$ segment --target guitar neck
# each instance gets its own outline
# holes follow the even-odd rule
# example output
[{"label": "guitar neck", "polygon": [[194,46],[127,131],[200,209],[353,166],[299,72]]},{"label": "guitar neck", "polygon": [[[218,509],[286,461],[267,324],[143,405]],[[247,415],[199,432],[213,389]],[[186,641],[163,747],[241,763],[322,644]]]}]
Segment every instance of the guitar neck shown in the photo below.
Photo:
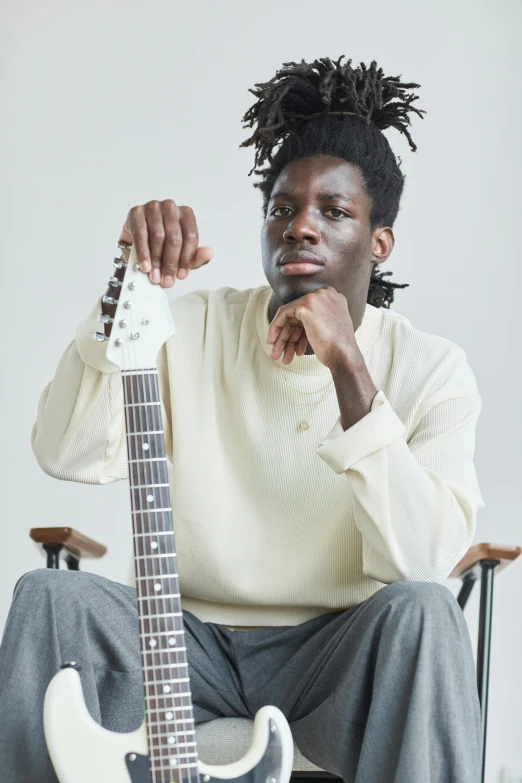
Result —
[{"label": "guitar neck", "polygon": [[190,779],[198,762],[183,621],[174,535],[168,470],[164,447],[164,437],[157,367],[147,369],[122,371],[127,442],[140,641],[145,693],[145,714],[148,736],[151,771],[165,772],[167,752],[175,745],[179,751],[173,762],[179,771],[178,780]]}]

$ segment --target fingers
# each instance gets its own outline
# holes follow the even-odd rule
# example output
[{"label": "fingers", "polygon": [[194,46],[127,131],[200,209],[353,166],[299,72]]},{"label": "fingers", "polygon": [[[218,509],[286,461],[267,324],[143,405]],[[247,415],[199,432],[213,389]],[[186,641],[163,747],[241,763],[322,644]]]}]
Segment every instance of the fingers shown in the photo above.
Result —
[{"label": "fingers", "polygon": [[193,211],[190,207],[186,206],[179,207],[179,220],[180,232],[182,240],[181,245],[181,251],[178,256],[177,263],[173,271],[173,278],[177,275],[180,279],[184,279],[189,273],[198,245],[199,238],[197,225]]},{"label": "fingers", "polygon": [[192,208],[185,206],[177,206],[171,198],[163,201],[153,200],[143,205],[134,207],[130,210],[119,239],[135,244],[138,261],[143,271],[148,272],[152,283],[161,283],[165,288],[173,286],[177,276],[180,280],[186,278],[190,271],[208,263],[214,254],[212,248],[206,246],[198,247],[199,235],[195,216]]},{"label": "fingers", "polygon": [[284,352],[283,363],[287,364],[291,362],[303,340],[304,340],[303,354],[306,348],[307,340],[305,331],[302,324],[297,325],[290,323],[286,323],[280,330],[276,337],[275,341],[272,348],[271,358],[276,361]]},{"label": "fingers", "polygon": [[127,225],[131,234],[131,240],[135,247],[138,261],[143,271],[147,272],[151,270],[150,254],[148,240],[148,233],[147,224],[144,206],[137,206],[132,208],[129,212],[127,220]]}]

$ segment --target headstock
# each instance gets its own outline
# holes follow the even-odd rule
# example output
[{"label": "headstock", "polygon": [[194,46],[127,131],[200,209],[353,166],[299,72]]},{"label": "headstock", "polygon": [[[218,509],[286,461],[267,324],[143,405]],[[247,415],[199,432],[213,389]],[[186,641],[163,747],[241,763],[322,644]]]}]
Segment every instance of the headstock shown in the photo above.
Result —
[{"label": "headstock", "polygon": [[[151,283],[148,274],[143,272],[138,265],[135,247],[132,246],[123,280],[119,282],[113,277],[114,284],[120,288],[117,306],[113,321],[110,337],[100,334],[94,335],[95,339],[108,341],[106,358],[122,370],[135,370],[156,367],[158,353],[161,347],[175,332],[175,328],[166,292],[162,285]],[[102,316],[100,320],[108,320]]]}]

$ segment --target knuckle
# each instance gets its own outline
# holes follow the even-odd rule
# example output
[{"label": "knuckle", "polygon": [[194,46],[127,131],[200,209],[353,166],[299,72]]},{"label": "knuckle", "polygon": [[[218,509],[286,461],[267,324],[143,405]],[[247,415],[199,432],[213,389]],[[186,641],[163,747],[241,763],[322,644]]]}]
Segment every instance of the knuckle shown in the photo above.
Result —
[{"label": "knuckle", "polygon": [[149,229],[149,237],[154,241],[161,241],[165,238],[165,233],[162,227],[157,225],[155,225]]},{"label": "knuckle", "polygon": [[176,248],[181,246],[183,239],[180,231],[176,230],[172,230],[168,232],[167,241]]}]

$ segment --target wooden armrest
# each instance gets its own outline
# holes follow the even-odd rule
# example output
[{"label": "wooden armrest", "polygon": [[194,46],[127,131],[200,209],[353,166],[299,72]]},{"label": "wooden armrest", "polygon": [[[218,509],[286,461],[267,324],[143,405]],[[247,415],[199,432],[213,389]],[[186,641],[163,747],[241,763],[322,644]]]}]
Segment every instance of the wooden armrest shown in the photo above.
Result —
[{"label": "wooden armrest", "polygon": [[466,573],[470,571],[482,560],[500,560],[500,564],[496,567],[495,572],[498,573],[503,570],[512,562],[519,557],[522,552],[522,547],[514,545],[505,544],[487,543],[485,542],[471,546],[466,554],[457,565],[451,573],[449,577],[458,577],[462,578]]},{"label": "wooden armrest", "polygon": [[103,545],[69,527],[48,527],[44,528],[32,528],[30,531],[30,536],[32,540],[39,544],[61,544],[74,555],[79,558],[100,558],[107,552],[107,548]]}]

